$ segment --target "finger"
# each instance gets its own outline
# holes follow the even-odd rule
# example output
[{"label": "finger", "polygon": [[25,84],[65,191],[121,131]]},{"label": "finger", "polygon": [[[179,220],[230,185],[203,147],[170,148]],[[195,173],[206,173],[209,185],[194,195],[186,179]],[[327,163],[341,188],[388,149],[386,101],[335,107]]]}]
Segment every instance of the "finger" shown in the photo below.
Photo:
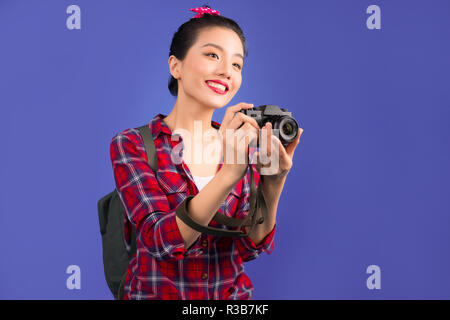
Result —
[{"label": "finger", "polygon": [[249,158],[250,154],[250,146],[256,145],[255,144],[255,142],[257,138],[257,133],[254,131],[250,131],[249,133],[245,135],[244,140],[245,138],[246,158],[250,160]]},{"label": "finger", "polygon": [[254,129],[253,128],[249,131],[245,132],[241,129],[235,136],[238,140],[236,146],[236,153],[238,158],[238,162],[237,163],[241,164],[248,163],[249,159],[249,153],[250,151],[249,146],[256,137],[256,133]]},{"label": "finger", "polygon": [[245,123],[247,123],[251,125],[257,130],[259,130],[260,129],[258,124],[255,119],[242,113],[236,113],[234,117],[230,122],[227,127],[228,128],[238,129],[239,128]]},{"label": "finger", "polygon": [[[258,130],[246,123],[241,129],[238,129],[238,131],[241,131],[242,128],[243,133],[242,135],[244,138],[248,136],[249,140],[248,146],[256,146],[257,144],[258,134]],[[242,136],[241,139],[243,139]]]},{"label": "finger", "polygon": [[273,146],[272,137],[273,136],[272,129],[272,123],[269,122],[266,124],[267,128],[267,137],[269,142],[268,147],[268,155],[270,156],[272,153],[272,144]]},{"label": "finger", "polygon": [[262,154],[258,151],[253,152],[252,163],[254,163],[259,172],[262,169],[260,168],[265,168],[270,167],[270,162],[267,162],[267,159],[262,159],[264,158]]},{"label": "finger", "polygon": [[285,158],[289,156],[284,146],[279,138],[275,136],[273,136],[272,143],[272,145],[274,152],[278,152],[279,159]]},{"label": "finger", "polygon": [[260,128],[260,127],[257,121],[256,121],[254,117],[249,116],[242,113],[240,113],[243,117],[244,121],[250,124],[259,132]]},{"label": "finger", "polygon": [[234,117],[235,113],[239,112],[242,109],[248,109],[253,107],[255,105],[251,104],[242,102],[235,105],[227,108],[221,124],[221,126],[223,125],[226,127]]},{"label": "finger", "polygon": [[298,134],[296,139],[287,145],[286,150],[287,154],[292,158],[295,150],[299,143],[301,135],[302,135],[303,131],[303,129],[301,128],[299,128]]},{"label": "finger", "polygon": [[271,141],[272,131],[272,124],[269,122],[267,122],[262,129],[262,135],[260,143],[260,148],[261,146],[262,150],[260,150],[264,156],[266,156],[270,157],[272,148],[271,145],[272,145]]},{"label": "finger", "polygon": [[266,165],[270,165],[271,159],[271,148],[272,143],[271,141],[272,133],[270,127],[268,123],[266,123],[266,125],[262,128],[261,133],[261,135],[259,143],[259,158],[263,166]]},{"label": "finger", "polygon": [[256,139],[257,139],[258,134],[258,130],[256,130],[253,126],[248,123],[244,123],[244,125],[240,128],[235,131],[235,135],[237,136],[239,141],[243,141],[241,140],[248,136],[249,137],[251,142],[252,142]]}]

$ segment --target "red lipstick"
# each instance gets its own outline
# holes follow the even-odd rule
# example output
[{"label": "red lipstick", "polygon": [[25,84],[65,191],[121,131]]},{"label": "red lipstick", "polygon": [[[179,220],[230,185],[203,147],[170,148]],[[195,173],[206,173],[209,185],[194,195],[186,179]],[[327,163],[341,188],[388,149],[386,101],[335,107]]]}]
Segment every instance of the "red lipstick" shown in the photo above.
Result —
[{"label": "red lipstick", "polygon": [[[211,90],[212,90],[217,93],[222,95],[226,94],[226,93],[229,89],[228,84],[222,81],[218,80],[207,80],[205,82]],[[212,86],[207,83],[210,82],[211,82],[219,84],[225,87],[225,90],[222,90],[218,88]]]}]

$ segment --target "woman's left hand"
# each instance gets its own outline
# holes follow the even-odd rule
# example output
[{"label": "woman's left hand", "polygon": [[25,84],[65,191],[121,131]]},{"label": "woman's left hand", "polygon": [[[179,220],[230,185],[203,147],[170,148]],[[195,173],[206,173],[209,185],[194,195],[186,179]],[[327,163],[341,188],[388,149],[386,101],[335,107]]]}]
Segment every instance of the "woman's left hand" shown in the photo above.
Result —
[{"label": "woman's left hand", "polygon": [[285,179],[293,164],[293,158],[294,152],[299,143],[300,137],[304,129],[299,128],[298,134],[295,140],[290,143],[285,147],[277,137],[272,134],[272,126],[269,121],[262,129],[259,141],[259,151],[254,152],[251,161],[255,166],[260,175],[261,189],[266,205],[266,211],[264,212],[261,206],[258,213],[264,217],[264,222],[256,226],[249,237],[256,244],[260,244],[273,228],[276,224],[277,207],[286,179]]},{"label": "woman's left hand", "polygon": [[[272,134],[272,124],[268,121],[262,129],[262,133],[260,139],[260,150],[254,153],[253,158],[257,171],[266,178],[276,180],[283,178],[287,175],[291,168],[293,163],[293,158],[294,152],[299,143],[300,138],[303,132],[303,128],[300,128],[296,139],[284,147],[279,138]],[[268,143],[261,143],[264,139]]]}]

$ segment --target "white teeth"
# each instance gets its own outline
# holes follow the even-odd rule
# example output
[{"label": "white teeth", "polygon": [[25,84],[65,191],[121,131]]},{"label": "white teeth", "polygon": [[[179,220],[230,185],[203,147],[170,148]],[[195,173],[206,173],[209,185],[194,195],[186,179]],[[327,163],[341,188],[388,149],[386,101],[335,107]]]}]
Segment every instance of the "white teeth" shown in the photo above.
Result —
[{"label": "white teeth", "polygon": [[215,82],[207,81],[207,84],[213,87],[223,91],[226,91],[226,87],[222,85]]}]

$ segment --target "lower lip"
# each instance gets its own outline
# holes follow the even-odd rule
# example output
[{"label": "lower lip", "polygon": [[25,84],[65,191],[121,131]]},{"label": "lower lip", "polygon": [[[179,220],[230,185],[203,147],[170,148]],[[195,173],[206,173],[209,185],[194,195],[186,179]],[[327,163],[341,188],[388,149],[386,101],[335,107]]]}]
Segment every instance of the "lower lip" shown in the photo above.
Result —
[{"label": "lower lip", "polygon": [[222,91],[216,88],[209,85],[205,82],[209,88],[218,94],[223,95],[227,93],[227,89],[226,91]]}]

